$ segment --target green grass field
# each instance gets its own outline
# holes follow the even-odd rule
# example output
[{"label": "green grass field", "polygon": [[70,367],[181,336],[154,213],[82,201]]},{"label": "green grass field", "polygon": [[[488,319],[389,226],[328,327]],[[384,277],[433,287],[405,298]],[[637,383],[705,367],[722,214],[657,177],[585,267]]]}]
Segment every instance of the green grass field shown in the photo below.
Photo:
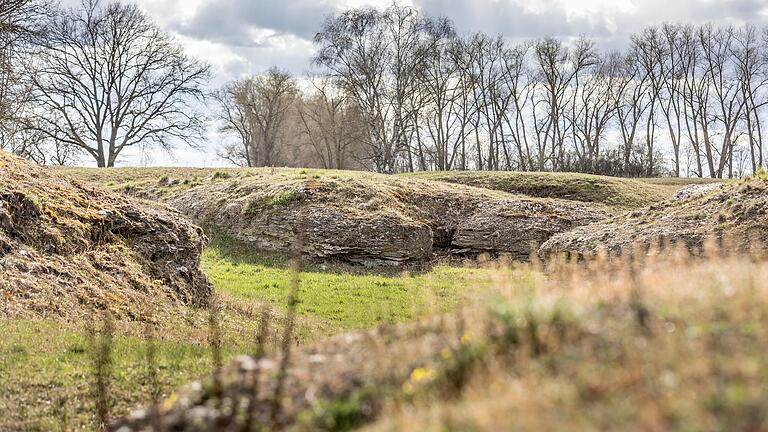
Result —
[{"label": "green grass field", "polygon": [[[301,273],[298,312],[300,316],[323,324],[323,328],[335,333],[341,330],[369,328],[378,324],[408,321],[430,313],[447,311],[453,308],[472,291],[482,286],[486,270],[442,264],[438,264],[423,271],[380,274],[362,272],[358,269],[331,265],[324,269],[315,264]],[[243,300],[266,302],[284,309],[287,305],[292,271],[285,256],[253,251],[241,242],[216,236],[203,255],[202,265],[218,291]]]},{"label": "green grass field", "polygon": [[[93,430],[95,418],[94,400],[92,396],[94,359],[91,339],[82,326],[42,321],[14,321],[0,323],[4,335],[0,340],[0,396],[0,430],[46,431]],[[115,336],[112,345],[112,377],[109,391],[114,414],[126,414],[129,410],[151,402],[151,387],[146,359],[148,343],[142,338],[131,336]],[[155,342],[157,377],[162,396],[168,396],[170,391],[194,378],[211,372],[211,357],[207,345],[161,340]],[[228,358],[236,351],[233,346],[225,346],[223,355]]]},{"label": "green grass field", "polygon": [[[9,413],[0,417],[0,430],[48,431],[53,430],[92,430],[95,423],[95,411],[92,392],[94,379],[93,352],[85,324],[66,324],[50,321],[3,321],[0,325],[4,337],[0,339],[0,412]],[[378,324],[408,321],[433,313],[450,310],[487,282],[488,270],[440,263],[419,271],[390,271],[384,274],[363,271],[359,268],[330,265],[326,268],[316,264],[301,271],[296,340],[309,343],[340,331],[370,328]],[[222,352],[225,362],[234,355],[251,352],[256,331],[256,316],[263,307],[274,309],[277,316],[285,311],[291,286],[292,270],[288,258],[282,255],[254,252],[241,243],[221,236],[215,236],[203,255],[202,265],[225,304],[220,317],[222,329]],[[178,386],[211,372],[212,354],[207,341],[209,330],[205,324],[207,312],[198,310],[196,318],[191,325],[182,318],[174,325],[165,325],[156,342],[158,383],[162,398],[168,397]],[[113,342],[111,395],[113,415],[124,415],[139,406],[146,406],[150,399],[149,369],[146,361],[147,345],[142,324],[117,322]],[[280,338],[281,321],[272,320],[273,334],[270,344],[274,346]],[[250,311],[251,317],[237,311]]]}]

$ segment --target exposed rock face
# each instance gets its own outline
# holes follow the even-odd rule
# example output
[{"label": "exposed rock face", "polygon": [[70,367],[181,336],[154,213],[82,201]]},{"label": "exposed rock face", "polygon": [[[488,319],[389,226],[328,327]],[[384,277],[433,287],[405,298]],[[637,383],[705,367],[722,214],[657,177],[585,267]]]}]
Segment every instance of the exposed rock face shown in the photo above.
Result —
[{"label": "exposed rock face", "polygon": [[725,187],[725,183],[712,183],[708,184],[697,184],[685,186],[676,193],[673,198],[676,200],[687,200],[687,199],[707,194],[708,193]]},{"label": "exposed rock face", "polygon": [[213,290],[198,266],[205,238],[201,229],[187,222],[179,213],[162,206],[88,188],[46,169],[35,166],[0,151],[0,295],[0,316],[60,317],[67,318],[87,314],[94,309],[109,309],[118,316],[137,318],[143,313],[160,307],[167,301],[189,304],[206,304]]},{"label": "exposed rock face", "polygon": [[768,180],[747,179],[736,185],[719,185],[696,188],[694,194],[690,190],[677,198],[652,206],[647,209],[634,211],[554,236],[540,247],[540,254],[568,253],[592,256],[601,248],[614,255],[639,247],[646,248],[676,244],[686,246],[692,253],[701,253],[708,238],[727,243],[729,250],[746,251],[756,244],[765,245],[768,240]]},{"label": "exposed rock face", "polygon": [[334,257],[344,257],[350,261],[370,264],[381,263],[395,263],[413,259],[424,259],[430,256],[433,243],[431,229],[425,224],[409,220],[395,213],[384,212],[367,217],[346,214],[338,208],[317,206],[307,208],[300,212],[301,220],[298,228],[304,232],[306,244],[303,248],[304,252],[317,258]]},{"label": "exposed rock face", "polygon": [[256,172],[248,177],[199,186],[178,195],[169,203],[200,224],[212,227],[264,250],[289,251],[298,246],[306,255],[316,258],[331,258],[366,264],[392,264],[429,258],[436,247],[457,253],[499,252],[511,254],[518,258],[528,258],[533,243],[540,244],[556,233],[605,218],[609,213],[604,206],[565,200],[533,198],[453,184],[370,174],[343,173],[307,178],[291,170],[275,174]]},{"label": "exposed rock face", "polygon": [[460,222],[450,245],[459,251],[474,252],[494,252],[498,251],[510,254],[517,258],[528,257],[544,241],[555,234],[567,231],[573,228],[595,220],[596,216],[594,209],[587,206],[567,205],[559,203],[522,200],[520,201],[484,203],[469,217]]}]

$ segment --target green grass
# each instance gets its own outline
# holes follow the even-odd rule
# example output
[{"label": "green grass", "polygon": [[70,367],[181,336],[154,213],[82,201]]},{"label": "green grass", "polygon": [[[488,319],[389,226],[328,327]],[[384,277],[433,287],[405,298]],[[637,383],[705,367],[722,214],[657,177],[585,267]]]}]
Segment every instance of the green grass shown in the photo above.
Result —
[{"label": "green grass", "polygon": [[[13,320],[0,323],[0,414],[0,430],[48,431],[53,430],[94,430],[95,412],[92,394],[93,372],[92,353],[85,325],[51,321]],[[432,313],[450,310],[487,282],[488,270],[442,264],[417,272],[390,271],[384,275],[349,266],[330,265],[326,268],[309,264],[300,275],[301,284],[296,335],[297,341],[311,341],[346,330],[371,328],[379,324],[408,321]],[[238,311],[246,310],[256,314],[265,305],[279,311],[287,306],[292,271],[285,255],[255,252],[242,243],[216,234],[203,256],[202,264],[225,303],[221,318],[224,360],[253,349],[252,343],[256,330],[256,318]],[[176,388],[212,371],[211,351],[206,341],[209,330],[205,324],[207,313],[200,309],[174,323],[164,323],[156,344],[159,386],[164,398]],[[119,417],[140,406],[147,406],[151,395],[146,362],[147,345],[142,336],[143,324],[117,322],[113,341],[112,414]],[[282,322],[273,320],[270,347],[278,341]]]},{"label": "green grass", "polygon": [[[360,272],[358,268],[331,265],[324,269],[316,264],[300,273],[299,315],[311,320],[322,322],[330,331],[368,328],[378,324],[407,321],[431,312],[440,312],[452,309],[469,294],[483,285],[485,270],[439,264],[425,271],[382,274]],[[219,292],[241,299],[263,301],[283,308],[287,306],[291,276],[291,270],[286,256],[254,251],[244,244],[217,234],[203,255],[202,265]]]},{"label": "green grass", "polygon": [[[95,410],[91,391],[93,379],[92,369],[93,359],[89,337],[83,326],[49,321],[20,321],[0,321],[3,336],[0,340],[0,390],[0,430],[48,431],[63,430],[93,430],[95,426]],[[112,412],[123,415],[132,409],[150,402],[151,391],[146,363],[147,343],[139,337],[115,335],[112,347],[112,377],[110,389],[113,405]],[[197,377],[203,376],[211,371],[210,351],[206,345],[167,341],[155,341],[158,382],[163,396],[168,396],[173,389]],[[223,353],[226,359],[234,353],[236,348],[225,346]]]}]

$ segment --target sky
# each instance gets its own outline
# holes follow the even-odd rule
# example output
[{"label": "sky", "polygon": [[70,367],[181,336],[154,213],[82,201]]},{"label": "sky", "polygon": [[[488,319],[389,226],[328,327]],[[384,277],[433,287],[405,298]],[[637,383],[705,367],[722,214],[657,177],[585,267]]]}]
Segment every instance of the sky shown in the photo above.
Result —
[{"label": "sky", "polygon": [[[241,76],[260,73],[273,65],[300,75],[311,70],[310,58],[313,54],[312,38],[326,16],[347,8],[365,6],[386,7],[393,0],[133,0],[149,14],[159,26],[174,35],[190,54],[210,63],[215,75],[210,85],[214,88]],[[628,43],[629,35],[647,26],[665,22],[741,24],[745,22],[768,25],[768,0],[400,0],[399,4],[415,6],[432,16],[446,16],[451,18],[460,33],[482,32],[513,38],[536,38],[548,36],[567,38],[584,35],[594,38],[605,49],[620,48]],[[198,151],[178,145],[173,156],[161,151],[142,152],[137,149],[121,158],[120,165],[181,165],[212,166],[225,164],[214,154],[221,138],[211,133],[210,141]],[[80,0],[63,0],[64,4],[77,4]]]}]

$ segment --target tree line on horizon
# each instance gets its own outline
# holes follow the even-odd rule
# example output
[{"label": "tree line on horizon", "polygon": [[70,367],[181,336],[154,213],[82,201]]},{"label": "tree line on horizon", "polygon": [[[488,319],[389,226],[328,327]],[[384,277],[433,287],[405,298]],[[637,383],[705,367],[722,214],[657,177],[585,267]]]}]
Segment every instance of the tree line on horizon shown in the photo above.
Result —
[{"label": "tree line on horizon", "polygon": [[206,108],[225,141],[220,148],[220,157],[240,166],[301,166],[340,169],[362,169],[385,173],[433,170],[487,170],[570,171],[622,176],[659,176],[740,177],[767,167],[763,133],[768,91],[768,29],[750,24],[727,26],[664,23],[633,34],[624,50],[605,52],[588,36],[565,41],[551,37],[517,42],[483,32],[459,35],[448,17],[428,17],[416,8],[393,4],[385,9],[355,8],[327,17],[314,38],[313,72],[299,77],[275,67],[259,74],[240,78],[213,92],[205,90],[212,75],[209,65],[185,53],[177,41],[157,27],[137,6],[127,3],[86,0],[80,8],[61,10],[43,0],[11,0],[0,5],[0,147],[43,163],[66,164],[78,156],[89,155],[100,166],[113,166],[124,148],[158,146],[172,151],[174,142],[200,143],[209,124]]}]

